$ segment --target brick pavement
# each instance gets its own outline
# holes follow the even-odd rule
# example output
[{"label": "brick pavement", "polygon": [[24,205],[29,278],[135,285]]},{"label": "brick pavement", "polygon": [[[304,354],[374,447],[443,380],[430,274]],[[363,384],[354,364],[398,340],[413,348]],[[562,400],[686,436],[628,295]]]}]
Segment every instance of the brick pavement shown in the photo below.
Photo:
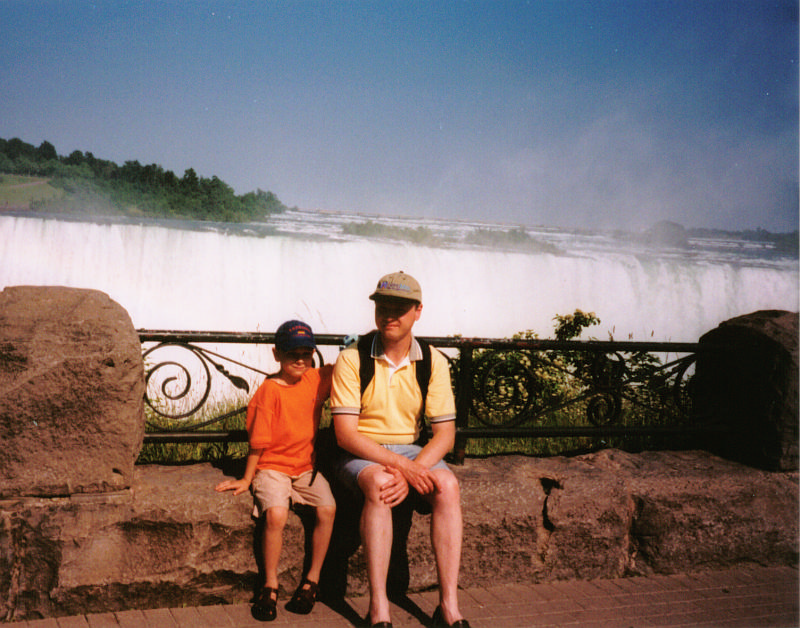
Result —
[{"label": "brick pavement", "polygon": [[[792,566],[749,567],[664,576],[639,577],[589,581],[567,581],[538,584],[518,584],[465,589],[460,594],[462,610],[473,628],[525,628],[579,626],[583,628],[642,628],[656,626],[722,628],[794,628],[798,626],[798,570]],[[251,628],[265,625],[251,618],[249,604],[118,612],[11,623],[16,628]],[[277,620],[267,625],[298,628],[343,628],[362,625],[367,608],[367,598],[346,598],[339,609],[319,602],[310,616],[298,616],[285,612],[281,603]],[[393,607],[393,624],[397,627],[427,626],[436,604],[436,592],[412,594]]]}]

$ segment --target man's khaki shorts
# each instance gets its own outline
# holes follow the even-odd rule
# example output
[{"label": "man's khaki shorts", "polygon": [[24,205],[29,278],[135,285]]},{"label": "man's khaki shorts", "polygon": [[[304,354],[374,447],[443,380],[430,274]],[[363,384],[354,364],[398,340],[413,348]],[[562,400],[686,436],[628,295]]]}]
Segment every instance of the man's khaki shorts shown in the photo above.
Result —
[{"label": "man's khaki shorts", "polygon": [[[268,469],[259,469],[252,482],[251,487],[255,503],[253,516],[258,517],[266,512],[268,508],[279,507],[289,508],[294,504],[302,504],[315,507],[335,506],[335,501],[328,483],[322,474],[309,471],[297,477],[292,477],[284,473]],[[309,484],[313,476],[313,484]]]}]

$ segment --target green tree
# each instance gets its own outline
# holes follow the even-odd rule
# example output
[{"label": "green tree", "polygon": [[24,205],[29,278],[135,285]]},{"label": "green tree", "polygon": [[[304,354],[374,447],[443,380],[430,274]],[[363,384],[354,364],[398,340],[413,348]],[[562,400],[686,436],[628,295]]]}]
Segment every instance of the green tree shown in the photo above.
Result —
[{"label": "green tree", "polygon": [[26,158],[31,161],[35,159],[35,148],[31,145],[24,142],[18,138],[13,138],[7,141],[4,151],[8,157],[15,161],[22,158]]},{"label": "green tree", "polygon": [[63,159],[64,163],[68,165],[78,165],[83,164],[85,160],[84,156],[82,152],[78,150],[72,152],[69,156]]},{"label": "green tree", "polygon": [[199,179],[193,167],[185,170],[184,174],[181,180],[181,185],[186,192],[193,194],[199,192]]},{"label": "green tree", "polygon": [[114,214],[125,213],[138,215],[179,217],[188,219],[233,222],[259,220],[271,213],[281,212],[286,208],[273,193],[259,190],[238,197],[231,187],[216,176],[209,178],[199,177],[193,168],[188,168],[181,179],[158,164],[142,165],[138,160],[128,160],[121,167],[111,161],[98,159],[90,152],[75,151],[60,159],[52,143],[45,141],[37,148],[17,138],[7,140],[0,138],[0,173],[5,172],[27,175],[43,175],[51,177],[51,184],[64,190],[66,194],[60,198],[39,201],[36,208],[42,211],[59,211],[82,212],[90,208]]},{"label": "green tree", "polygon": [[47,141],[43,141],[40,145],[36,150],[36,157],[39,162],[52,161],[58,160],[58,155],[55,148],[51,143]]}]

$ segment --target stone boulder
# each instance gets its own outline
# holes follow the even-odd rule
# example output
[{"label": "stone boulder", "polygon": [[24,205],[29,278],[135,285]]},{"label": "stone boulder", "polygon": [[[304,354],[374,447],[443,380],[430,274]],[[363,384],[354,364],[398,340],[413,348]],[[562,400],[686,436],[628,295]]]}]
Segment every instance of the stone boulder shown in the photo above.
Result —
[{"label": "stone boulder", "polygon": [[0,292],[0,480],[0,497],[19,496],[53,496],[124,489],[132,484],[135,461],[142,444],[144,429],[143,399],[144,385],[141,344],[127,312],[106,295],[98,291],[58,287],[9,287]]},{"label": "stone boulder", "polygon": [[722,428],[722,432],[708,441],[704,447],[723,456],[765,469],[798,470],[798,381],[798,313],[771,310],[756,312],[728,320],[701,337],[695,376],[693,380],[693,411],[696,421]]},{"label": "stone boulder", "polygon": [[[721,568],[743,563],[772,564],[796,564],[798,524],[797,474],[760,471],[701,451],[625,453],[614,449],[576,457],[531,458],[515,456],[470,460],[462,467],[453,467],[461,481],[465,531],[461,584],[478,587],[483,581],[500,582],[609,578],[652,573],[672,573],[701,568]],[[426,585],[434,582],[424,573]]]},{"label": "stone boulder", "polygon": [[[533,583],[572,579],[599,579],[651,573],[665,574],[746,564],[797,565],[798,474],[757,470],[701,451],[628,453],[608,450],[573,458],[508,456],[471,459],[453,469],[461,483],[464,525],[464,539],[460,585],[470,587],[508,583]],[[252,498],[247,494],[216,493],[213,488],[227,474],[208,463],[188,466],[137,466],[132,488],[110,494],[74,495],[68,498],[18,498],[0,501],[0,604],[9,610],[8,620],[130,609],[249,601],[260,577],[255,543],[261,536],[251,516]],[[409,591],[424,591],[436,585],[435,567],[429,540],[429,517],[413,514],[407,545]],[[348,595],[367,593],[364,554],[341,529],[334,534],[329,558],[344,556],[347,569],[342,573],[326,564],[327,593],[336,593],[345,578]],[[304,558],[304,520],[290,515],[278,570],[284,601],[299,581]],[[352,513],[342,503],[345,520]]]}]

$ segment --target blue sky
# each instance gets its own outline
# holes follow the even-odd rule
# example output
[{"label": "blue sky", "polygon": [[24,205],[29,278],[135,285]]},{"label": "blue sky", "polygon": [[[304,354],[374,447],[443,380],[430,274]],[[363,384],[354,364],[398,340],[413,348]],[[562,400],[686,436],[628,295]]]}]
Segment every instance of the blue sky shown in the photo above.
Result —
[{"label": "blue sky", "polygon": [[798,220],[798,3],[779,0],[491,1],[361,1],[186,2],[2,0],[0,10],[0,137],[52,142],[61,155],[78,149],[117,162],[157,163],[179,175],[192,166],[201,176],[218,176],[241,194],[259,188],[274,192],[287,205],[310,209],[508,222],[512,224],[640,229],[668,219],[692,227],[797,229]]}]

